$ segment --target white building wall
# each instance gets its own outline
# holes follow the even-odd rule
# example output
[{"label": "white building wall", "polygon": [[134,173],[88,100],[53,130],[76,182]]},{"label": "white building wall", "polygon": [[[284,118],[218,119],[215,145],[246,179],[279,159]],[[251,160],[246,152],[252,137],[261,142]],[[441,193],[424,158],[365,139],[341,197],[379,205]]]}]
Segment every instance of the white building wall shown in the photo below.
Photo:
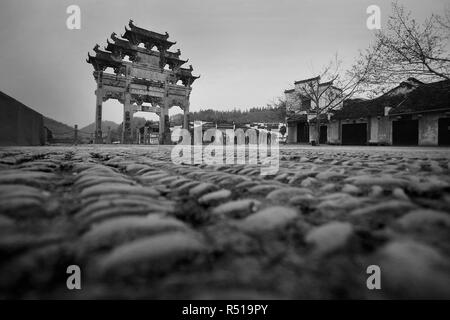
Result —
[{"label": "white building wall", "polygon": [[297,141],[297,124],[295,123],[288,123],[287,130],[287,136],[288,134],[287,142],[290,143],[296,143]]},{"label": "white building wall", "polygon": [[370,120],[370,125],[369,123],[370,130],[369,143],[376,144],[378,143],[379,139],[379,129],[379,120],[376,118],[378,117],[371,117]]},{"label": "white building wall", "polygon": [[341,143],[339,134],[340,122],[338,121],[333,121],[328,124],[327,135],[327,137],[328,143],[333,144],[339,144]]},{"label": "white building wall", "polygon": [[418,120],[419,130],[419,142],[418,140],[419,145],[438,145],[438,124],[439,114],[425,114]]}]

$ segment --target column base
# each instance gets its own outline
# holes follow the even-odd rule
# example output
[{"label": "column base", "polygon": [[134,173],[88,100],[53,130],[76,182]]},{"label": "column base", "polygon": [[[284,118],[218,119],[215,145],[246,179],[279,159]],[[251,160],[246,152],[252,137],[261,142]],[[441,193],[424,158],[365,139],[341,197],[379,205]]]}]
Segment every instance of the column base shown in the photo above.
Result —
[{"label": "column base", "polygon": [[102,132],[98,132],[95,137],[94,139],[94,143],[97,144],[103,144]]}]

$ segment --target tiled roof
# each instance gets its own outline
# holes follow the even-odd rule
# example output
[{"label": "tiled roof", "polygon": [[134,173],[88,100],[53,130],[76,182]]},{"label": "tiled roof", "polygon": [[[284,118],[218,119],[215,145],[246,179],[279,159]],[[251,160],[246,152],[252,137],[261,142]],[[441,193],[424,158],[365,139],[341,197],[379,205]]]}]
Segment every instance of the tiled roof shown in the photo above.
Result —
[{"label": "tiled roof", "polygon": [[318,76],[316,77],[307,79],[296,81],[293,83],[296,84],[304,83],[312,81],[317,81],[321,78]]},{"label": "tiled roof", "polygon": [[391,107],[398,104],[404,100],[404,96],[396,96],[391,96],[393,97],[384,96],[371,100],[348,100],[344,102],[343,108],[334,112],[333,119],[355,119],[363,117],[379,116],[383,116],[384,114],[385,107]]},{"label": "tiled roof", "polygon": [[294,114],[292,115],[288,115],[287,117],[287,121],[290,122],[303,121],[307,121],[307,115],[305,114]]},{"label": "tiled roof", "polygon": [[[384,116],[385,107],[391,107],[389,114],[398,114],[416,112],[446,108],[450,108],[450,81],[446,80],[427,84],[418,81],[414,79],[409,79],[387,93],[377,98],[370,100],[348,100],[344,102],[343,108],[334,112],[333,119],[353,119],[377,116]],[[402,88],[406,90],[401,92]]]},{"label": "tiled roof", "polygon": [[450,80],[421,85],[413,91],[408,94],[405,100],[396,107],[391,110],[389,114],[399,114],[442,109],[450,109]]}]

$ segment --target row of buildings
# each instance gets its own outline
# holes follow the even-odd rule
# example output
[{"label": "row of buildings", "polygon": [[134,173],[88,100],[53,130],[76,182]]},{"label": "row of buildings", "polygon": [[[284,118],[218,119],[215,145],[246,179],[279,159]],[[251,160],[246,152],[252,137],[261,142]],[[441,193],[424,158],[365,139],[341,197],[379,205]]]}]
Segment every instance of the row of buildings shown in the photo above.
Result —
[{"label": "row of buildings", "polygon": [[[374,99],[368,100],[360,99],[346,100],[335,108],[320,115],[320,133],[319,143],[347,145],[450,145],[450,84],[448,80],[430,83],[424,83],[414,78],[410,78],[388,92]],[[308,98],[302,96],[303,88],[320,78],[313,78],[295,82],[295,88],[285,91],[287,114],[288,136],[288,143],[310,143],[317,140],[316,133],[314,106]],[[339,95],[339,89],[328,83],[320,83],[319,87]],[[326,104],[327,95],[325,93],[319,101],[319,105]]]},{"label": "row of buildings", "polygon": [[[424,83],[413,78],[408,79],[383,95],[372,100],[356,99],[345,101],[332,110],[320,114],[320,138],[316,138],[316,116],[314,112],[315,105],[311,100],[301,94],[304,88],[314,82],[320,82],[319,77],[295,82],[295,89],[285,90],[286,100],[287,143],[310,143],[317,140],[320,144],[355,145],[450,145],[450,80],[428,83]],[[37,112],[5,94],[0,92],[0,145],[42,145],[48,141],[48,130],[44,125],[43,116]],[[159,132],[159,127],[137,128],[135,144],[154,144]],[[242,129],[255,128],[259,130],[278,131],[281,124],[255,124]],[[318,83],[319,93],[328,91],[332,94],[339,94],[340,90],[329,83]],[[214,127],[220,130],[237,129],[233,124],[221,125],[205,123],[202,130]],[[326,105],[327,94],[322,94],[319,106]]]}]

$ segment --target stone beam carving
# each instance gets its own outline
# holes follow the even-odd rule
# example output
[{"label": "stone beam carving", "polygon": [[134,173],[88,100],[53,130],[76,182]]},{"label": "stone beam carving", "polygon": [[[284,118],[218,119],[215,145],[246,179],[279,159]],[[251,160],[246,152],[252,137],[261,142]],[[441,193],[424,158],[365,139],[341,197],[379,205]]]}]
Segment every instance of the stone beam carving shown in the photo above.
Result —
[{"label": "stone beam carving", "polygon": [[124,96],[122,92],[112,91],[105,91],[102,101],[105,102],[110,99],[115,99],[122,103],[123,105],[124,101]]}]

